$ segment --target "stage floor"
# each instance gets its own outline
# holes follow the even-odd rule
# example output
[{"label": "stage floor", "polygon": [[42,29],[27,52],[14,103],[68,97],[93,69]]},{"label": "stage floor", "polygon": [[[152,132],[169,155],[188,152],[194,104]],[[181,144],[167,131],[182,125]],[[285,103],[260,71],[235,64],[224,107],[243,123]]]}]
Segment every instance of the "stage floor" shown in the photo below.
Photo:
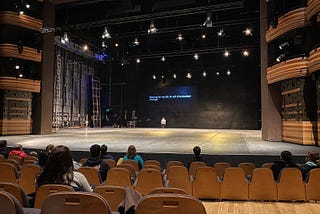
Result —
[{"label": "stage floor", "polygon": [[9,146],[13,146],[18,143],[22,144],[24,148],[44,149],[48,144],[61,145],[65,145],[74,151],[89,151],[89,147],[93,144],[106,144],[111,152],[125,152],[128,146],[132,144],[136,146],[138,152],[143,153],[163,153],[192,154],[192,148],[197,145],[201,147],[203,154],[216,155],[279,155],[281,151],[287,150],[292,152],[295,155],[300,155],[304,156],[309,151],[314,150],[320,152],[320,147],[310,146],[304,146],[290,143],[280,142],[270,142],[261,140],[261,130],[236,130],[214,129],[197,129],[167,128],[163,129],[159,128],[106,128],[90,129],[61,129],[47,135],[30,135],[8,136],[1,136],[0,139],[4,139],[8,141]]}]

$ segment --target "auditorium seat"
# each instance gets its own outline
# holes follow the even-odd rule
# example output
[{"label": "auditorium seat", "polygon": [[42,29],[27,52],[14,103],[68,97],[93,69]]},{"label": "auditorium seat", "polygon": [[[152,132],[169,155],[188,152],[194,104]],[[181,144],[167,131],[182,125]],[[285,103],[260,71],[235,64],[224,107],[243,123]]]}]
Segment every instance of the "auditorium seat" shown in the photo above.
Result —
[{"label": "auditorium seat", "polygon": [[23,162],[23,166],[27,164],[37,164],[37,161],[35,160],[30,160],[32,159],[28,160],[24,160]]},{"label": "auditorium seat", "polygon": [[77,213],[86,214],[107,214],[112,213],[111,209],[107,201],[103,197],[98,194],[94,193],[78,192],[57,192],[59,193],[54,193],[48,196],[44,201],[41,208],[41,214],[63,214],[68,213],[73,214]]},{"label": "auditorium seat", "polygon": [[120,204],[124,199],[126,194],[125,187],[113,186],[104,185],[102,186],[97,187],[92,191],[100,195],[105,198],[108,202],[110,206],[112,211],[118,211],[118,208]]},{"label": "auditorium seat", "polygon": [[132,166],[137,173],[139,170],[139,166],[137,161],[131,160],[123,160],[121,164],[128,164]]},{"label": "auditorium seat", "polygon": [[157,160],[146,160],[144,163],[144,165],[155,165],[159,167],[160,169],[161,167],[161,165],[159,161]]},{"label": "auditorium seat", "polygon": [[204,162],[200,162],[196,161],[197,162],[191,162],[189,169],[189,174],[190,178],[192,178],[193,179],[196,173],[197,168],[200,167],[205,167],[208,165]]},{"label": "auditorium seat", "polygon": [[320,201],[320,168],[316,168],[309,171],[308,178],[306,185],[306,200],[309,201],[309,200]]},{"label": "auditorium seat", "polygon": [[261,166],[264,168],[271,168],[273,164],[274,163],[265,163]]},{"label": "auditorium seat", "polygon": [[71,186],[58,184],[47,184],[39,187],[36,192],[34,207],[37,208],[41,208],[43,201],[51,194],[59,192],[68,191],[73,191],[73,189]]},{"label": "auditorium seat", "polygon": [[237,166],[243,169],[245,173],[245,177],[247,178],[251,176],[253,171],[255,168],[255,164],[253,163],[241,163]]},{"label": "auditorium seat", "polygon": [[223,180],[221,184],[221,199],[240,200],[248,200],[248,183],[246,179],[245,174],[243,169],[238,167],[229,167],[225,169],[224,177]]},{"label": "auditorium seat", "polygon": [[0,182],[18,183],[18,174],[16,169],[15,166],[9,163],[0,163]]},{"label": "auditorium seat", "polygon": [[218,162],[214,164],[214,169],[216,172],[217,176],[221,179],[223,179],[225,169],[232,166],[230,165],[232,164],[225,162]]},{"label": "auditorium seat", "polygon": [[0,205],[1,213],[6,214],[40,214],[41,212],[41,210],[40,209],[30,208],[23,208],[18,200],[11,194],[7,192],[1,191],[0,192]]},{"label": "auditorium seat", "polygon": [[78,170],[78,172],[82,173],[86,178],[89,184],[92,185],[97,186],[101,185],[101,178],[99,172],[96,168],[92,167],[80,167]]},{"label": "auditorium seat", "polygon": [[112,168],[116,166],[116,162],[112,159],[103,159],[103,161],[107,163],[110,169],[111,168]]},{"label": "auditorium seat", "polygon": [[115,167],[108,170],[106,181],[106,185],[118,186],[125,187],[131,187],[132,185],[131,180],[128,169],[124,168]]},{"label": "auditorium seat", "polygon": [[136,172],[134,168],[131,164],[121,164],[116,167],[120,168],[118,167],[123,168],[124,168],[128,169],[131,180],[134,182],[136,178]]},{"label": "auditorium seat", "polygon": [[0,164],[2,162],[6,162],[6,158],[1,154],[0,155]]},{"label": "auditorium seat", "polygon": [[24,191],[23,190],[20,185],[12,183],[4,182],[0,182],[0,191],[3,191],[8,192],[14,196],[20,203],[23,207],[29,207],[29,204]]},{"label": "auditorium seat", "polygon": [[9,160],[10,159],[16,160],[20,165],[22,161],[21,160],[19,157],[20,156],[14,155],[9,155],[7,159]]},{"label": "auditorium seat", "polygon": [[184,164],[180,161],[168,161],[166,165],[166,169],[164,170],[165,174],[166,176],[170,170],[170,167],[175,166],[184,166]]},{"label": "auditorium seat", "polygon": [[192,185],[189,179],[189,176],[187,168],[183,166],[172,166],[168,169],[170,169],[167,175],[168,187],[180,188],[184,190],[189,194],[192,195]]},{"label": "auditorium seat", "polygon": [[135,190],[139,192],[141,195],[145,195],[155,188],[158,188],[163,187],[162,177],[159,170],[150,168],[148,169],[144,169],[140,170],[139,175],[139,176],[136,183]]},{"label": "auditorium seat", "polygon": [[20,171],[20,166],[21,166],[19,161],[18,161],[14,159],[8,159],[7,158],[6,163],[9,163],[13,165],[17,171]]},{"label": "auditorium seat", "polygon": [[149,194],[183,194],[188,195],[188,193],[182,189],[178,188],[171,188],[167,187],[163,187],[161,188],[156,188],[149,192]]},{"label": "auditorium seat", "polygon": [[253,170],[253,173],[251,179],[251,183],[249,183],[249,200],[267,200],[276,201],[278,197],[277,196],[277,185],[274,179],[272,171],[268,168],[257,168]]},{"label": "auditorium seat", "polygon": [[200,199],[220,199],[220,183],[219,183],[217,175],[215,171],[212,167],[199,167],[196,172],[193,183],[193,196],[194,196]]},{"label": "auditorium seat", "polygon": [[155,169],[159,171],[160,171],[160,167],[156,165],[144,165],[142,169],[151,169],[149,168]]},{"label": "auditorium seat", "polygon": [[302,176],[300,169],[296,168],[283,168],[280,173],[279,180],[279,181],[277,185],[278,189],[278,200],[285,201],[289,201],[291,200],[296,201],[301,200],[305,200],[305,184],[303,183]]},{"label": "auditorium seat", "polygon": [[22,187],[26,194],[29,194],[35,192],[35,182],[36,178],[41,171],[42,170],[40,166],[33,164],[26,164],[22,167],[21,172],[21,174],[19,182],[20,186]]},{"label": "auditorium seat", "polygon": [[152,194],[144,197],[138,204],[136,210],[136,214],[148,214],[152,213],[163,214],[205,214],[206,212],[205,208],[201,201],[194,197],[190,195],[168,194]]},{"label": "auditorium seat", "polygon": [[81,158],[79,161],[79,162],[82,166],[83,164],[88,158]]},{"label": "auditorium seat", "polygon": [[24,157],[23,161],[33,160],[34,161],[38,162],[38,158],[34,156],[29,155],[25,157]]}]

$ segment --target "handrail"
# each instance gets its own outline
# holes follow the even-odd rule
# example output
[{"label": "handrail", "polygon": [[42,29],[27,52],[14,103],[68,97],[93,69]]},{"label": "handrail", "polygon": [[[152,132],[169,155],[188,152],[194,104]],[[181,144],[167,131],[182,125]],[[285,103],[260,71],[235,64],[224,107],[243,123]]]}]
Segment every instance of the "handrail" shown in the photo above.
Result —
[{"label": "handrail", "polygon": [[320,47],[319,47],[317,48],[316,48],[311,51],[310,50],[309,57],[309,62],[308,69],[309,67],[309,72],[312,73],[318,70],[320,70]]},{"label": "handrail", "polygon": [[42,53],[35,49],[29,47],[23,46],[23,50],[22,53],[19,53],[18,48],[16,44],[12,44],[4,43],[5,44],[0,44],[0,56],[3,57],[10,57],[28,60],[37,62],[41,62],[42,58]]},{"label": "handrail", "polygon": [[308,0],[307,8],[306,13],[308,20],[310,20],[312,16],[313,16],[320,12],[320,1],[318,0]]},{"label": "handrail", "polygon": [[19,91],[30,92],[39,93],[40,91],[40,81],[38,80],[25,79],[21,78],[9,77],[0,77],[0,89],[3,90],[12,90]]},{"label": "handrail", "polygon": [[16,12],[8,11],[1,11],[0,14],[0,24],[5,24],[14,25],[25,28],[33,30],[40,32],[43,26],[43,21],[29,16],[27,15],[20,15]]}]

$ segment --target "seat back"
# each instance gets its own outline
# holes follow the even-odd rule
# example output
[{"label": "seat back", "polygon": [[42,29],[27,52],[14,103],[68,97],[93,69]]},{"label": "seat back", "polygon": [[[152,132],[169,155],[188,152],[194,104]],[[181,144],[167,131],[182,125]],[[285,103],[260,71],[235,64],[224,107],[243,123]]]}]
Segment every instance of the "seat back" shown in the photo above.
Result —
[{"label": "seat back", "polygon": [[24,161],[32,160],[36,162],[38,162],[38,158],[34,156],[29,155],[25,157],[24,157],[23,161],[26,162]]},{"label": "seat back", "polygon": [[0,182],[18,183],[18,180],[16,168],[11,164],[9,163],[0,163]]},{"label": "seat back", "polygon": [[17,200],[9,193],[8,192],[0,191],[0,203],[1,213],[10,214],[23,214],[24,212],[21,206]]},{"label": "seat back", "polygon": [[79,161],[79,162],[82,166],[84,163],[88,158],[81,158]]},{"label": "seat back", "polygon": [[132,180],[135,180],[136,176],[136,172],[134,168],[131,164],[122,164],[116,167],[124,168],[128,169],[130,177]]},{"label": "seat back", "polygon": [[92,185],[92,184],[96,186],[97,186],[101,185],[101,178],[99,172],[96,168],[92,167],[80,167],[78,170],[78,172],[82,173],[86,178],[87,179],[89,184]]},{"label": "seat back", "polygon": [[153,195],[148,195],[143,198],[138,204],[136,210],[136,214],[149,214],[154,212],[155,210],[157,214],[205,214],[206,212],[205,208],[201,201],[194,197],[189,195],[169,194],[151,194]]},{"label": "seat back", "polygon": [[214,164],[214,168],[218,177],[222,178],[224,177],[224,173],[226,168],[231,167],[231,164],[226,162],[219,162]]},{"label": "seat back", "polygon": [[151,169],[149,168],[155,169],[159,171],[160,171],[160,167],[156,165],[145,165],[144,164],[143,169],[148,169],[146,168]]},{"label": "seat back", "polygon": [[277,200],[277,186],[275,181],[274,180],[273,174],[271,169],[264,167],[262,168],[257,168],[253,170],[253,173],[251,179],[251,183],[249,183],[249,200]]},{"label": "seat back", "polygon": [[137,161],[131,160],[123,160],[121,164],[128,164],[132,166],[137,173],[139,170],[139,166]]},{"label": "seat back", "polygon": [[160,169],[161,167],[161,163],[159,161],[155,160],[146,160],[144,163],[144,165],[155,165],[159,167]]},{"label": "seat back", "polygon": [[172,166],[184,166],[184,164],[180,161],[168,161],[166,165],[166,174],[168,174],[169,168]]},{"label": "seat back", "polygon": [[241,163],[237,166],[243,169],[245,173],[245,177],[251,176],[253,171],[255,168],[255,164],[253,163]]},{"label": "seat back", "polygon": [[132,186],[131,181],[129,174],[129,173],[128,169],[124,168],[115,167],[110,169],[109,168],[106,181],[106,185],[120,186],[123,187],[130,187]]},{"label": "seat back", "polygon": [[68,213],[74,214],[72,213],[90,214],[94,213],[95,214],[108,214],[112,212],[107,201],[101,196],[95,193],[75,192],[57,192],[59,193],[54,193],[48,196],[44,201],[41,208],[41,214],[55,214],[59,213],[63,214]]},{"label": "seat back", "polygon": [[73,189],[72,187],[67,185],[53,184],[47,184],[39,187],[36,192],[34,207],[37,208],[41,208],[43,202],[47,197],[48,196],[53,193],[61,192],[66,191],[73,191]]},{"label": "seat back", "polygon": [[280,179],[278,183],[278,200],[286,200],[284,201],[293,200],[305,200],[305,185],[303,182],[302,175],[300,169],[296,168],[283,168],[280,173]]},{"label": "seat back", "polygon": [[193,178],[195,176],[197,168],[201,167],[205,167],[208,165],[204,162],[200,162],[196,161],[197,162],[191,162],[189,169],[189,176]]},{"label": "seat back", "polygon": [[241,200],[248,200],[248,183],[246,180],[245,174],[243,169],[238,167],[229,167],[225,169],[224,177],[223,180],[221,184],[221,197],[222,199]]},{"label": "seat back", "polygon": [[107,163],[110,169],[111,168],[112,168],[116,166],[116,162],[112,159],[103,159],[103,161]]},{"label": "seat back", "polygon": [[139,172],[139,176],[136,184],[135,189],[137,191],[142,195],[145,195],[155,188],[158,188],[163,187],[162,177],[159,170],[150,168],[148,169],[143,169]]},{"label": "seat back", "polygon": [[306,184],[306,200],[311,200],[320,201],[320,180],[320,168],[317,168],[310,170],[308,176],[308,180]]},{"label": "seat back", "polygon": [[23,207],[28,207],[29,205],[25,194],[23,190],[20,185],[13,183],[4,182],[0,182],[0,191],[3,191],[8,192],[14,196],[19,202]]},{"label": "seat back", "polygon": [[1,154],[0,155],[0,164],[2,162],[6,162],[6,158]]},{"label": "seat back", "polygon": [[118,208],[121,202],[125,199],[126,193],[125,188],[123,187],[115,186],[111,186],[103,185],[105,186],[100,186],[95,188],[93,191],[94,192],[100,195],[105,198],[108,202],[113,212],[114,211],[118,211]]},{"label": "seat back", "polygon": [[185,191],[181,189],[177,188],[161,187],[163,188],[156,188],[149,192],[149,194],[180,194],[187,195],[189,194]]},{"label": "seat back", "polygon": [[18,172],[19,170],[20,172],[20,162],[14,159],[7,159],[6,162],[12,164]]},{"label": "seat back", "polygon": [[189,179],[189,176],[187,168],[183,166],[171,166],[169,171],[167,175],[168,184],[168,188],[169,187],[179,188],[185,190],[188,194],[192,195],[192,188],[191,183]]},{"label": "seat back", "polygon": [[9,154],[8,159],[11,159],[16,160],[20,165],[21,161],[21,160],[19,156],[15,155],[10,155]]},{"label": "seat back", "polygon": [[265,163],[261,166],[264,168],[271,168],[273,164],[274,163]]},{"label": "seat back", "polygon": [[217,175],[215,171],[212,167],[199,167],[196,172],[193,182],[193,196],[194,196],[201,199],[219,199],[220,197],[220,183],[219,183]]},{"label": "seat back", "polygon": [[42,170],[40,166],[33,164],[26,164],[22,167],[21,172],[21,174],[19,182],[20,186],[22,187],[26,194],[29,194],[35,192],[35,186],[36,178],[41,171]]}]

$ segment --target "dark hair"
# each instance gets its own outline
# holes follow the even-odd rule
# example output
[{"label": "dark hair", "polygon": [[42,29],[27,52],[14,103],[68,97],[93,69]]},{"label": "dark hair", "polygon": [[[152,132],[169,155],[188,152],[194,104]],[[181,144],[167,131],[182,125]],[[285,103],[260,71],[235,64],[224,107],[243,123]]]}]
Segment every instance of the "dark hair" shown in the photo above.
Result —
[{"label": "dark hair", "polygon": [[201,152],[201,148],[199,146],[195,146],[193,149],[194,155],[199,156],[200,156]]},{"label": "dark hair", "polygon": [[282,152],[281,153],[281,159],[286,162],[289,163],[293,162],[292,161],[292,153],[288,151],[284,151]]},{"label": "dark hair", "polygon": [[308,154],[306,158],[306,161],[311,161],[315,163],[319,160],[319,153],[315,151],[310,151],[312,152],[308,152]]},{"label": "dark hair", "polygon": [[106,155],[108,148],[104,143],[102,146],[101,144],[100,151],[101,149],[100,154],[101,156]]},{"label": "dark hair", "polygon": [[101,156],[100,155],[101,148],[100,150],[100,145],[96,144],[95,144],[91,146],[90,149],[90,156],[95,157]]},{"label": "dark hair", "polygon": [[38,162],[40,166],[41,167],[43,167],[41,168],[45,167],[48,161],[48,152],[44,151],[40,151],[38,155]]},{"label": "dark hair", "polygon": [[127,153],[127,157],[132,158],[136,156],[136,149],[134,145],[130,145],[128,148]]},{"label": "dark hair", "polygon": [[38,187],[45,184],[63,184],[70,185],[73,179],[73,161],[71,152],[68,148],[68,147],[60,145],[61,146],[54,147],[54,149],[49,154],[47,163],[43,171],[39,176],[37,180],[37,185]]},{"label": "dark hair", "polygon": [[49,144],[46,146],[46,150],[45,148],[46,152],[50,153],[53,149],[54,147],[54,145],[53,144]]},{"label": "dark hair", "polygon": [[0,140],[0,148],[3,148],[7,146],[7,141],[5,140]]}]

